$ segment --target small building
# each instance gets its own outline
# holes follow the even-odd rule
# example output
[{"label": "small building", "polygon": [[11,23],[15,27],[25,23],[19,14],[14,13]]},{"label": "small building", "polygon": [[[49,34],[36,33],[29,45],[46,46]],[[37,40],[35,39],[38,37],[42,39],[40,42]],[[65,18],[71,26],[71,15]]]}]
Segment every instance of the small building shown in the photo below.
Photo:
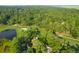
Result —
[{"label": "small building", "polygon": [[67,34],[64,32],[56,32],[56,36],[57,35],[61,37]]}]

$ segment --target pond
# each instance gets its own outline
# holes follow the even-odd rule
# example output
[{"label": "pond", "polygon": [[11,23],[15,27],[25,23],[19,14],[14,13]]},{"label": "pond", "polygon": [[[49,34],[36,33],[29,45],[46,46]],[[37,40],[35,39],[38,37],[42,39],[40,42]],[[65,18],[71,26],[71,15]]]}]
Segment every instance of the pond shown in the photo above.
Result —
[{"label": "pond", "polygon": [[14,29],[7,29],[1,32],[0,33],[0,39],[5,38],[11,40],[15,37],[17,36],[16,30]]}]

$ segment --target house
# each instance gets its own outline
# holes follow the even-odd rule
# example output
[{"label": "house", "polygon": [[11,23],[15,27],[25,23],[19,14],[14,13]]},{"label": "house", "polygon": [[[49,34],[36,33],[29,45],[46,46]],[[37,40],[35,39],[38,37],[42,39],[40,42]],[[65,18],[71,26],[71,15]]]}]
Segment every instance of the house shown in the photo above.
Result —
[{"label": "house", "polygon": [[67,34],[64,32],[56,32],[56,36],[57,35],[61,37]]}]

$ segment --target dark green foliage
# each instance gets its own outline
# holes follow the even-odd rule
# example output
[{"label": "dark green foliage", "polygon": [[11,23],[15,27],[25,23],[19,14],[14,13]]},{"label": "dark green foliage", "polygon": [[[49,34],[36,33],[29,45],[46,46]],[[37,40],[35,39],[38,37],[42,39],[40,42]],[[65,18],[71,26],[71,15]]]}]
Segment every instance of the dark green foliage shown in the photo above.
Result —
[{"label": "dark green foliage", "polygon": [[32,48],[28,48],[27,53],[36,53],[36,49]]}]

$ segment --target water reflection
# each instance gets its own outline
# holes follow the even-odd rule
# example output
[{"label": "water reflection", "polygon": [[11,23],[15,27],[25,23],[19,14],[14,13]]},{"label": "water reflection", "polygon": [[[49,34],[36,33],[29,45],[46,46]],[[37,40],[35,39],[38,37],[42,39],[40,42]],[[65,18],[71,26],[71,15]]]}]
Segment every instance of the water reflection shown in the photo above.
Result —
[{"label": "water reflection", "polygon": [[5,38],[10,40],[14,38],[12,37],[15,37],[17,34],[15,29],[9,29],[5,30],[1,32],[0,33],[0,39]]}]

